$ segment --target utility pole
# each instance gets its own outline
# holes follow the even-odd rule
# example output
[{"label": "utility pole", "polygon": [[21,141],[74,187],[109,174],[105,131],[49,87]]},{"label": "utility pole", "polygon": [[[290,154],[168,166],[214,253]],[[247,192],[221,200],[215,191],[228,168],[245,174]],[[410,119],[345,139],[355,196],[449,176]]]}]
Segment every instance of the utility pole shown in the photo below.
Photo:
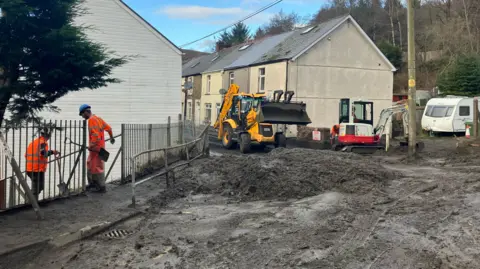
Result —
[{"label": "utility pole", "polygon": [[407,4],[408,32],[408,73],[409,77],[408,84],[409,87],[408,92],[408,101],[409,119],[409,123],[408,152],[408,157],[414,157],[416,152],[416,97],[416,70],[415,39],[414,16],[414,10],[415,0],[407,0]]}]

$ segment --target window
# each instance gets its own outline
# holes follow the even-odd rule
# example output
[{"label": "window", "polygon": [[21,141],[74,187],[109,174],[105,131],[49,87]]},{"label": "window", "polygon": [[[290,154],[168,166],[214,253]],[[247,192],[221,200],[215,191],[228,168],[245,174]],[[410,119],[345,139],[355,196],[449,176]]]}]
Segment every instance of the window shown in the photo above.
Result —
[{"label": "window", "polygon": [[452,115],[454,108],[454,106],[427,106],[425,116],[435,117],[439,118],[444,117],[448,117]]},{"label": "window", "polygon": [[229,75],[229,81],[230,81],[229,85],[235,84],[234,83],[234,72],[230,72]]},{"label": "window", "polygon": [[261,93],[265,92],[265,68],[260,68],[258,72],[258,92]]},{"label": "window", "polygon": [[191,120],[192,118],[192,104],[193,103],[189,102],[187,104],[187,119]]},{"label": "window", "polygon": [[212,115],[212,104],[210,103],[206,103],[205,106],[205,121],[208,121],[213,122]]},{"label": "window", "polygon": [[459,115],[462,116],[470,116],[470,107],[468,106],[460,106],[459,109]]},{"label": "window", "polygon": [[206,94],[210,94],[211,90],[211,76],[209,75],[207,75],[207,79],[206,84],[207,82],[206,89]]},{"label": "window", "polygon": [[193,68],[197,66],[197,64],[198,66],[200,62],[197,62],[190,67]]},{"label": "window", "polygon": [[219,58],[219,55],[217,55],[210,61],[213,62]]}]

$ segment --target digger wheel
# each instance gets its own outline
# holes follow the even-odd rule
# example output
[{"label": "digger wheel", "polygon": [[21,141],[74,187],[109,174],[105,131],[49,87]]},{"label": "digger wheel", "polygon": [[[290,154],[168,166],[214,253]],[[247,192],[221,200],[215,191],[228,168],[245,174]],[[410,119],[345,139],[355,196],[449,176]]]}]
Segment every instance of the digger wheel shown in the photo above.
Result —
[{"label": "digger wheel", "polygon": [[282,133],[277,133],[275,136],[275,147],[278,148],[280,147],[285,148],[287,143],[285,135]]},{"label": "digger wheel", "polygon": [[225,125],[224,126],[224,133],[222,139],[222,144],[224,148],[228,149],[232,149],[235,144],[233,140],[233,131],[232,127],[228,124],[227,124]]},{"label": "digger wheel", "polygon": [[250,134],[248,133],[242,133],[240,136],[240,142],[239,140],[240,148],[240,152],[244,154],[247,153],[249,153],[251,148],[251,141]]}]

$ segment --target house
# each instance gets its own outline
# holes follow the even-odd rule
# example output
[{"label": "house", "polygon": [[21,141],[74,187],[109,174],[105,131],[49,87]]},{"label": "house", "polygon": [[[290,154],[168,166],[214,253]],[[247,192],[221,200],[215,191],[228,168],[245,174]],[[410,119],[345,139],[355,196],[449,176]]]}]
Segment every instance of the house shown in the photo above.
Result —
[{"label": "house", "polygon": [[[293,100],[307,103],[308,113],[312,121],[311,127],[329,128],[338,121],[338,103],[341,98],[361,99],[374,101],[374,124],[378,118],[381,110],[390,106],[393,98],[393,74],[396,70],[361,28],[351,15],[345,15],[320,24],[306,27],[282,34],[246,43],[218,52],[214,58],[219,57],[202,73],[201,118],[210,118],[212,122],[217,117],[221,102],[220,88],[227,89],[231,83],[239,84],[241,92],[256,93],[260,92],[271,95],[274,90],[287,90],[296,92]],[[297,129],[290,125],[289,129],[294,135]]]},{"label": "house", "polygon": [[203,122],[203,118],[200,117],[201,113],[200,111],[201,107],[200,101],[202,92],[202,72],[208,68],[216,59],[216,54],[207,54],[192,59],[183,65],[182,72],[182,108],[185,112],[185,85],[189,85],[191,86],[187,94],[187,101],[186,114],[185,116],[187,120],[194,120],[196,124]]},{"label": "house", "polygon": [[[338,102],[342,98],[369,100],[374,101],[374,125],[378,119],[381,110],[391,106],[393,95],[393,72],[397,70],[381,52],[357,23],[351,15],[339,17],[323,23],[296,30],[279,44],[250,65],[250,75],[263,74],[266,85],[272,80],[286,86],[283,90],[295,91],[294,101],[301,101],[307,103],[307,111],[312,121],[311,127],[328,128],[338,122],[339,114]],[[296,128],[288,127],[295,134]],[[249,81],[258,81],[253,78]],[[256,85],[251,85],[253,89]]]},{"label": "house", "polygon": [[220,93],[220,89],[228,89],[228,85],[224,84],[222,78],[223,67],[237,59],[238,55],[235,53],[241,45],[221,50],[213,54],[213,58],[210,59],[207,66],[202,73],[202,80],[200,117],[202,121],[210,121],[212,126],[213,125],[218,115],[220,108],[222,95]]},{"label": "house", "polygon": [[[87,12],[81,16],[76,18],[75,23],[89,25],[93,28],[86,30],[88,37],[94,41],[104,44],[118,55],[131,55],[136,56],[126,64],[113,70],[112,76],[121,80],[119,84],[112,84],[100,89],[72,92],[56,101],[54,105],[60,109],[60,113],[54,113],[47,111],[40,113],[43,118],[54,120],[81,120],[78,109],[80,105],[85,103],[91,105],[93,113],[97,114],[110,124],[113,129],[114,134],[121,134],[121,123],[143,124],[158,123],[166,123],[170,115],[174,121],[181,111],[179,90],[182,64],[181,56],[183,52],[121,0],[86,0],[83,4]],[[114,145],[106,144],[111,156],[115,156],[122,143],[120,137]],[[121,172],[120,160],[118,160],[112,171],[111,176],[108,180],[120,178]],[[50,145],[58,148],[64,144],[58,140],[58,145]],[[109,166],[110,160],[106,165],[106,170]],[[24,152],[24,150],[17,147],[19,151]]]}]

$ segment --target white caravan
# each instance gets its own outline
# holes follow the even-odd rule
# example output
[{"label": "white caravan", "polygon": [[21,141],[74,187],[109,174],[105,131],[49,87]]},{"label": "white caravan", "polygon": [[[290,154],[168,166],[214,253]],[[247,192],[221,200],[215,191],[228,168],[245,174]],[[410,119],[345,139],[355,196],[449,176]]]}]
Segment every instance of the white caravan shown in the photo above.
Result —
[{"label": "white caravan", "polygon": [[433,98],[428,101],[422,117],[421,123],[424,130],[435,132],[447,132],[451,133],[460,132],[465,132],[465,122],[473,122],[473,98],[461,97],[448,97],[446,98]]}]

